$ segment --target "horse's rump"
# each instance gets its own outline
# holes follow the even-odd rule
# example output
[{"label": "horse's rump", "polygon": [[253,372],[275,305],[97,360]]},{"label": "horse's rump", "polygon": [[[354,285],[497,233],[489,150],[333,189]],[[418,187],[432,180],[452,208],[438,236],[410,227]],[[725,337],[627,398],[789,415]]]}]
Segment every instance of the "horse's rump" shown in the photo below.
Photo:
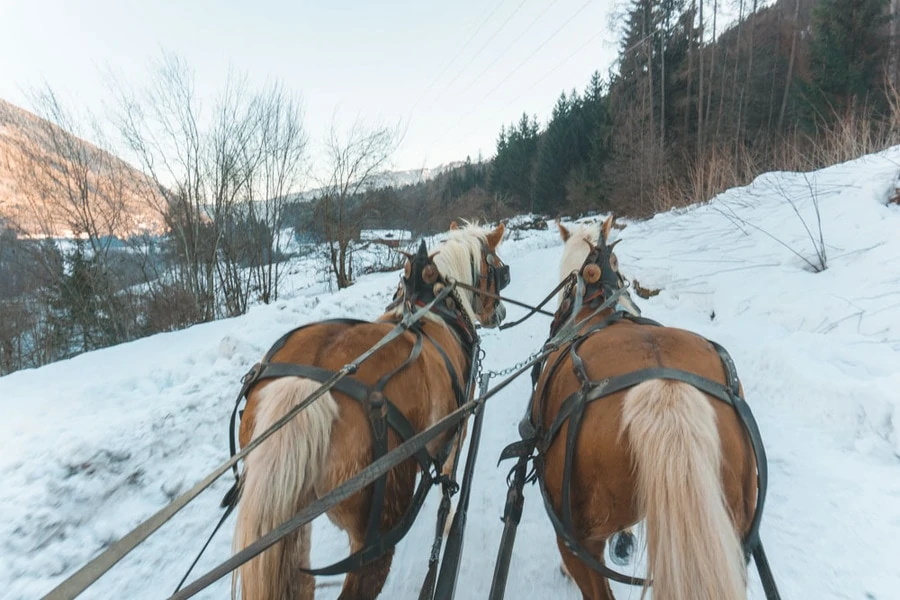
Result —
[{"label": "horse's rump", "polygon": [[[631,387],[587,403],[585,408],[573,457],[571,477],[571,499],[573,524],[583,539],[602,539],[642,519],[637,509],[634,480],[634,458],[627,442],[622,436],[623,402]],[[648,368],[661,367],[683,370],[725,384],[725,374],[719,354],[708,341],[688,331],[672,328],[638,324],[623,320],[588,336],[577,348],[590,380],[596,382]],[[721,441],[722,461],[721,476],[726,497],[733,500],[731,507],[737,522],[745,529],[749,527],[756,501],[756,471],[752,448],[740,420],[733,407],[714,397],[704,394],[714,411]],[[556,417],[564,401],[583,386],[576,373],[567,347],[550,356],[536,388],[532,419],[544,433]],[[570,421],[568,418],[544,452],[544,480],[554,508],[560,510],[566,443]],[[605,514],[598,514],[592,507],[604,507]]]}]

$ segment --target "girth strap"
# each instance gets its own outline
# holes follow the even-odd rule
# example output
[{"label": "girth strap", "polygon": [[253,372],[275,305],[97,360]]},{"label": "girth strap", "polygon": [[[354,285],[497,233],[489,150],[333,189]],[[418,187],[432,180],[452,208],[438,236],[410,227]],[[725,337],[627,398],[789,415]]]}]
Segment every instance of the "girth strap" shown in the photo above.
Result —
[{"label": "girth strap", "polygon": [[[396,430],[387,416],[388,412],[393,405],[383,394],[383,390],[393,376],[402,371],[420,356],[423,345],[423,336],[417,331],[413,331],[415,338],[413,348],[404,362],[380,378],[363,403],[364,407],[367,411],[373,436],[374,461],[388,453],[388,438],[387,427],[390,426]],[[365,546],[375,545],[379,535],[387,478],[386,474],[374,482],[368,525],[365,540]],[[403,416],[401,412],[394,407],[394,412],[398,415]],[[402,436],[403,441],[409,439],[412,435]],[[403,417],[405,424],[409,426],[408,421]]]},{"label": "girth strap", "polygon": [[451,385],[457,401],[457,407],[462,406],[468,399],[462,385],[458,374],[456,370],[453,366],[448,355],[441,345],[430,335],[423,331],[423,333],[439,353],[443,360],[449,376],[451,380]]}]

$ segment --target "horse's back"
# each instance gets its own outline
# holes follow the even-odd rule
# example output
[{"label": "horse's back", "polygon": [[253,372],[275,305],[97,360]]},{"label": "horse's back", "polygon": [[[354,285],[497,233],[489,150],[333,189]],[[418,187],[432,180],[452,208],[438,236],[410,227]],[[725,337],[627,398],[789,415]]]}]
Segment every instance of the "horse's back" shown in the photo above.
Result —
[{"label": "horse's back", "polygon": [[[604,514],[581,510],[581,528],[589,530],[601,538],[641,519],[636,509],[632,454],[623,431],[623,402],[631,387],[588,403],[581,426],[572,469],[573,514],[578,515],[578,506],[603,506]],[[658,367],[683,370],[725,385],[725,371],[716,349],[702,337],[682,329],[621,322],[591,335],[580,344],[578,351],[589,379],[596,382],[648,368]],[[739,521],[748,526],[754,505],[755,491],[755,466],[751,448],[739,419],[731,406],[711,396],[705,395],[716,413],[722,452],[722,476],[726,494]],[[540,417],[545,426],[553,421],[564,400],[581,388],[570,358],[566,357],[548,380]],[[546,481],[550,490],[561,490],[568,423],[560,431],[547,451]],[[560,495],[551,493],[558,505]]]},{"label": "horse's back", "polygon": [[[447,328],[424,321],[418,334],[406,331],[377,351],[359,366],[352,378],[370,387],[375,387],[385,375],[398,370],[384,385],[384,396],[395,405],[418,432],[455,408],[456,404],[447,363],[436,347],[435,342],[447,353],[450,365],[462,378],[464,365],[457,352],[450,352],[456,345]],[[293,332],[271,357],[271,361],[318,367],[335,373],[373,347],[397,325],[391,321],[357,322],[327,321],[313,324]],[[333,389],[332,394],[340,406],[340,417],[333,430],[336,445],[352,445],[360,448],[361,454],[368,454],[372,444],[369,417],[359,401]],[[260,393],[270,381],[260,382],[250,393],[241,421],[239,439],[242,447],[252,439]],[[423,342],[418,358],[404,367],[416,343],[416,335],[424,335],[431,341]],[[428,447],[432,450],[444,442],[442,437]],[[400,442],[391,430],[391,447]]]}]

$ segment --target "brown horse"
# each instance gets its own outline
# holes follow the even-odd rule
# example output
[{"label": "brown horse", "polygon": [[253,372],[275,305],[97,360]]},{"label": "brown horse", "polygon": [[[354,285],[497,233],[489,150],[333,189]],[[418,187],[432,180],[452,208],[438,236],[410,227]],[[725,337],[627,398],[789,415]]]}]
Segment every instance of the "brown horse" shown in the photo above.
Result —
[{"label": "brown horse", "polygon": [[[757,473],[753,448],[737,411],[725,401],[687,382],[694,381],[707,390],[738,388],[736,375],[730,383],[724,359],[714,344],[689,331],[666,327],[631,315],[616,257],[607,243],[612,216],[599,228],[572,230],[559,226],[566,248],[560,265],[563,277],[578,269],[586,286],[579,302],[573,285],[560,306],[554,329],[577,312],[579,336],[546,359],[537,382],[529,415],[538,437],[538,474],[563,561],[586,599],[613,599],[603,557],[608,539],[645,519],[648,554],[648,579],[656,600],[732,600],[746,597],[746,567],[742,536],[750,532],[757,501]],[[641,371],[672,374],[668,376],[628,377]]]},{"label": "brown horse", "polygon": [[[240,500],[233,544],[235,551],[241,550],[374,461],[377,438],[366,398],[353,398],[337,386],[317,400],[247,456],[240,484]],[[369,389],[383,390],[389,426],[386,445],[378,454],[397,446],[403,438],[428,427],[457,408],[472,367],[476,320],[486,327],[497,327],[505,316],[505,307],[489,297],[457,289],[414,326],[363,362],[351,379]],[[502,224],[492,231],[471,225],[459,229],[454,222],[448,237],[429,257],[423,243],[419,253],[407,262],[396,302],[375,322],[344,320],[309,324],[283,337],[266,360],[318,368],[329,375],[370,349],[400,322],[404,313],[438,294],[451,278],[495,294],[508,280],[508,271],[495,253],[506,229]],[[306,525],[239,569],[233,576],[233,596],[239,584],[244,600],[313,599],[315,579],[304,570],[310,567],[311,525]],[[352,554],[370,546],[378,536],[397,527],[411,506],[419,462],[411,458],[388,473],[381,501],[373,510],[376,485],[371,485],[328,511],[329,519],[348,534]],[[321,379],[287,376],[260,382],[250,392],[240,426],[239,445],[244,446],[318,389]],[[390,571],[394,545],[346,575],[340,599],[375,599],[380,593]],[[452,430],[428,446],[429,457],[446,456],[454,439]],[[404,433],[402,437],[394,425],[405,420]],[[449,460],[442,469],[449,473]]]}]

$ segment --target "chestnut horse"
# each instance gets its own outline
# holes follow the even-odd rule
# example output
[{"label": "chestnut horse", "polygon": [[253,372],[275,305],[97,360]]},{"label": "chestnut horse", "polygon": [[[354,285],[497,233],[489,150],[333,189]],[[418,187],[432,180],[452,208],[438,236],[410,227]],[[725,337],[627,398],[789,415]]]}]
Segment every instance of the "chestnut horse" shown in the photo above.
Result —
[{"label": "chestnut horse", "polygon": [[[744,535],[752,547],[758,526],[756,456],[758,429],[752,442],[748,422],[734,409],[743,398],[733,366],[724,349],[691,332],[665,327],[633,314],[616,258],[607,242],[612,216],[598,228],[572,230],[558,226],[565,244],[561,275],[579,270],[585,287],[569,286],[552,327],[556,332],[563,323],[578,323],[579,335],[548,357],[541,369],[532,400],[530,417],[538,449],[537,473],[563,561],[586,599],[613,599],[608,578],[653,587],[654,600],[734,600],[747,597]],[[649,568],[646,583],[611,571],[602,559],[608,539],[645,519]]]},{"label": "chestnut horse", "polygon": [[[235,552],[241,550],[368,465],[381,454],[449,414],[467,399],[463,397],[474,359],[475,321],[488,328],[497,327],[506,315],[504,306],[489,297],[457,289],[409,329],[365,360],[350,380],[370,393],[354,398],[339,385],[323,395],[247,456],[240,482],[240,498],[233,544]],[[394,304],[375,322],[344,320],[311,323],[284,336],[266,357],[268,361],[289,364],[331,375],[377,344],[411,310],[434,298],[451,279],[495,293],[508,282],[508,269],[495,254],[505,231],[503,224],[490,231],[471,224],[459,229],[454,221],[447,239],[429,257],[423,241],[418,255],[409,257]],[[349,535],[351,554],[379,546],[380,536],[400,526],[412,504],[417,470],[429,465],[411,458],[388,473],[379,494],[375,483],[327,511],[330,520]],[[315,578],[306,571],[310,567],[311,525],[307,525],[241,567],[233,576],[233,596],[239,586],[244,600],[313,599]],[[261,381],[252,388],[241,420],[239,438],[241,448],[318,389],[322,379],[286,376]],[[366,556],[346,575],[340,599],[374,599],[380,594],[390,569],[395,546],[386,547]],[[376,434],[371,406],[365,406],[374,388],[385,401],[378,413],[387,415],[387,436]],[[437,465],[455,440],[452,430],[429,444],[428,455]],[[445,461],[442,472],[449,473],[450,461]],[[376,452],[379,439],[387,441]]]}]

